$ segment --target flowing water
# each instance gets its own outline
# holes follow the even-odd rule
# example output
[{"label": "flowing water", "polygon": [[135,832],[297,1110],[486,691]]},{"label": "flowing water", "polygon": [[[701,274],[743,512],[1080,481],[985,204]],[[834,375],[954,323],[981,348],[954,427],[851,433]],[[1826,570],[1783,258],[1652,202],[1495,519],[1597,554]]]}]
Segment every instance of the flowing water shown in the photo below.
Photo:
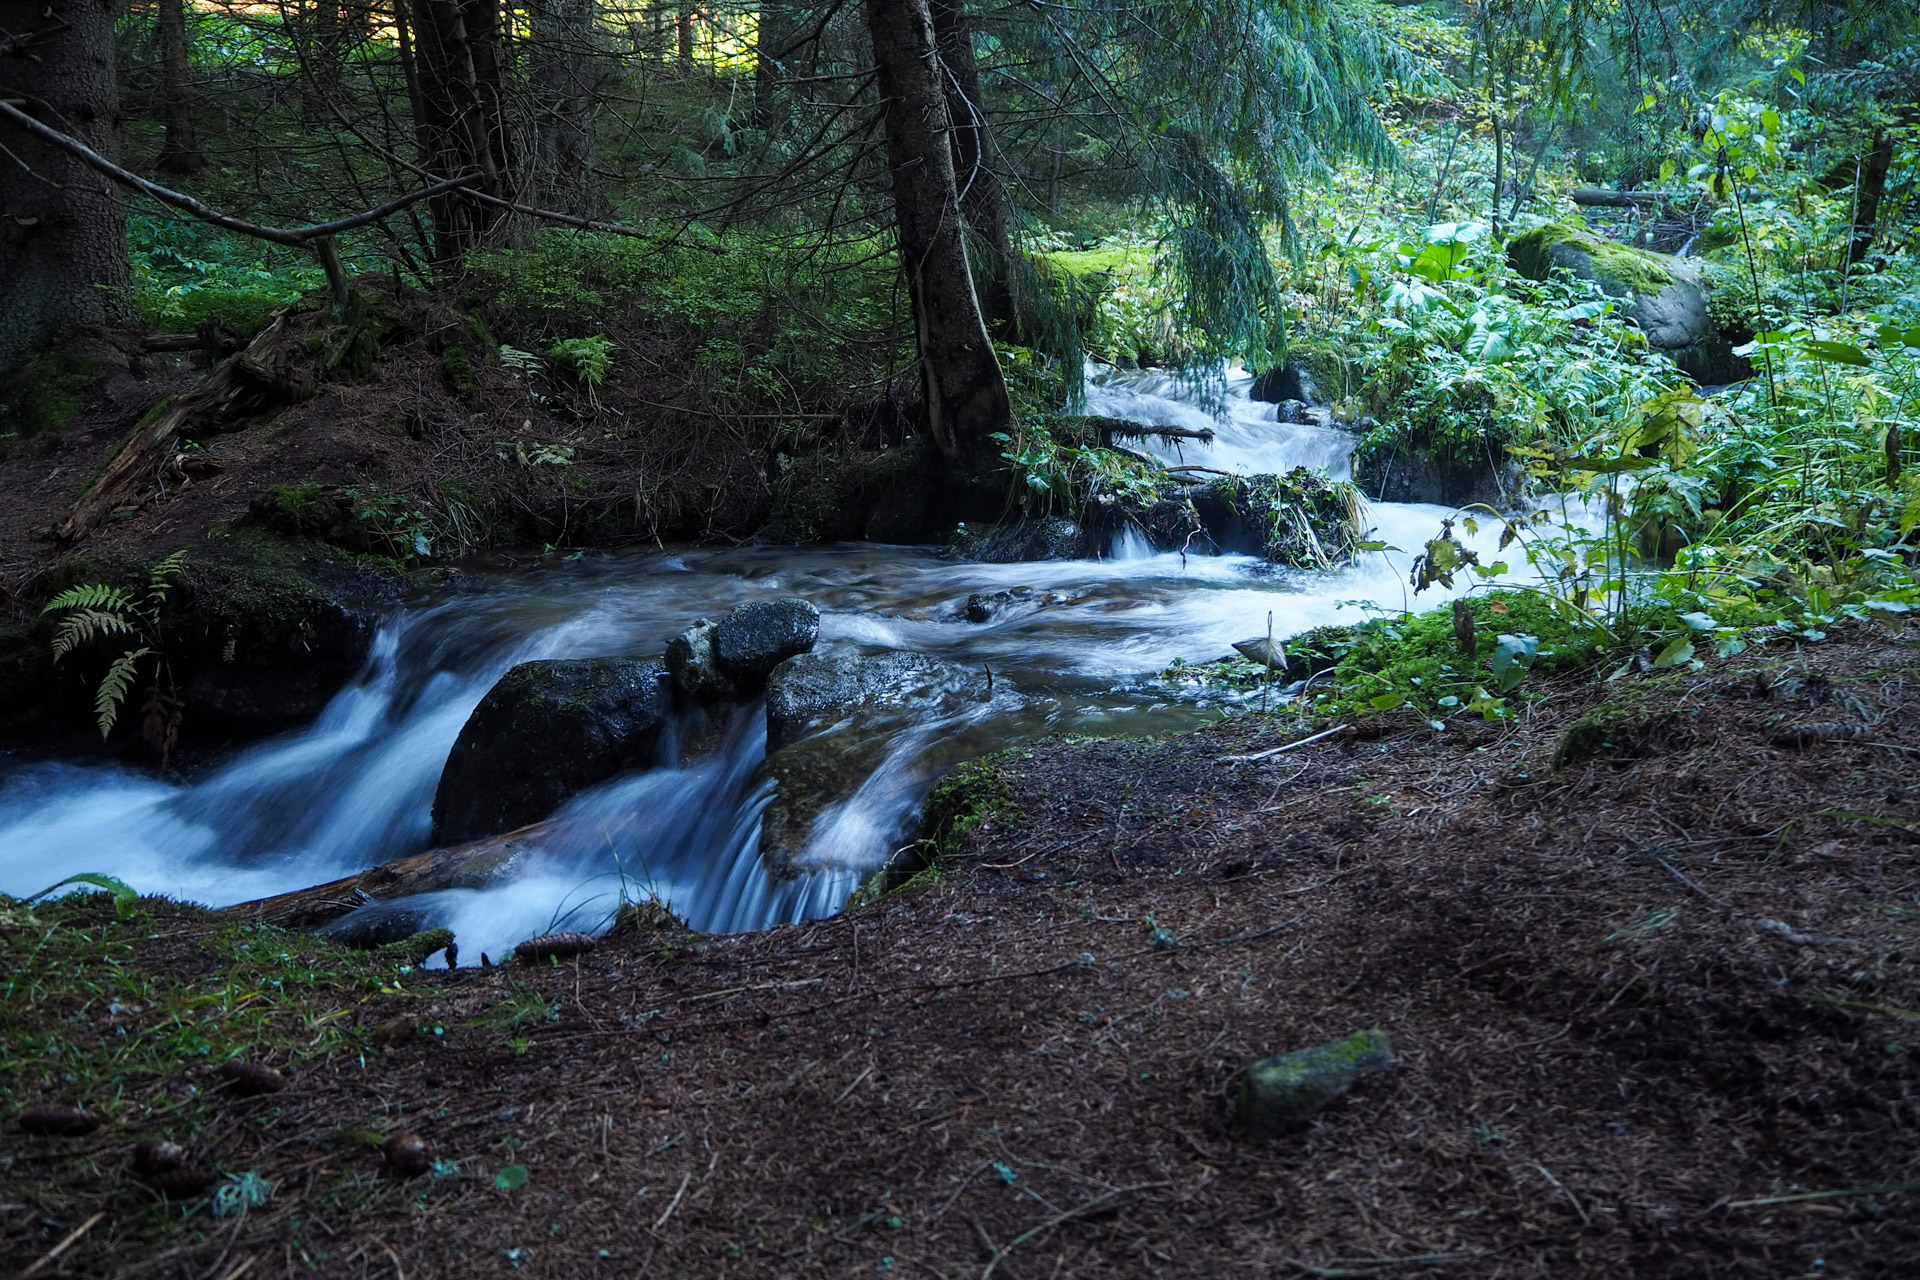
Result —
[{"label": "flowing water", "polygon": [[[32,763],[0,776],[0,892],[29,893],[73,872],[107,872],[143,891],[222,905],[317,884],[426,847],[437,777],[456,736],[485,691],[513,664],[531,659],[618,655],[656,657],[685,626],[749,600],[798,594],[822,610],[821,650],[913,650],[992,670],[997,694],[941,721],[890,727],[861,759],[866,774],[814,820],[797,877],[770,877],[759,856],[760,818],[769,800],[764,716],[746,707],[718,734],[719,746],[683,761],[670,741],[660,768],[610,781],[569,801],[514,880],[487,889],[446,891],[406,904],[454,930],[469,957],[554,928],[603,928],[622,899],[658,894],[697,929],[732,932],[831,914],[898,845],[935,773],[958,759],[1045,732],[1156,732],[1192,726],[1221,708],[1154,678],[1176,658],[1207,662],[1272,623],[1276,636],[1361,617],[1355,599],[1402,607],[1408,556],[1375,554],[1353,568],[1325,574],[1277,568],[1250,558],[1157,554],[1138,536],[1121,535],[1108,559],[993,565],[948,562],[929,548],[870,546],[593,555],[503,574],[468,573],[469,585],[399,611],[381,626],[364,670],[310,727],[249,748],[191,781],[165,781],[114,766]],[[1246,396],[1250,378],[1231,372],[1208,413],[1188,386],[1163,374],[1106,374],[1088,380],[1089,411],[1161,425],[1215,428],[1215,442],[1148,446],[1176,460],[1245,475],[1316,466],[1344,476],[1352,437],[1323,426],[1282,424]],[[1381,540],[1412,549],[1436,534],[1446,508],[1378,503],[1370,514]],[[987,624],[967,623],[961,609],[970,593],[1007,590],[1021,597]]]}]

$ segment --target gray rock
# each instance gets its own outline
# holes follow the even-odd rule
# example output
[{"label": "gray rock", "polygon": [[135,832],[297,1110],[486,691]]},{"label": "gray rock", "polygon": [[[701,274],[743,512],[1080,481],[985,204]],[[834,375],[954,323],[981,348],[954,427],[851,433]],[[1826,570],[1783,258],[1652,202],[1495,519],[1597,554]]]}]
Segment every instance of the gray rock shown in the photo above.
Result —
[{"label": "gray rock", "polygon": [[665,665],[657,661],[603,658],[522,663],[509,671],[482,700],[461,731],[443,770],[433,805],[433,841],[436,846],[455,844],[515,829],[545,817],[572,795],[618,774],[653,764],[670,703]]},{"label": "gray rock", "polygon": [[[1308,404],[1321,403],[1319,391],[1311,373],[1303,363],[1290,357],[1284,364],[1256,377],[1249,393],[1251,399],[1258,402],[1277,403],[1292,401]],[[1296,421],[1283,417],[1282,421]]]},{"label": "gray rock", "polygon": [[1078,558],[1085,554],[1083,532],[1078,524],[1062,517],[1044,517],[1039,519],[994,525],[968,526],[951,548],[949,553],[956,559],[984,563],[1007,563]]},{"label": "gray rock", "polygon": [[770,672],[784,660],[809,652],[818,641],[821,614],[813,604],[799,598],[789,597],[743,605],[730,612],[716,627],[712,639],[712,652],[719,671],[744,693],[760,689]]},{"label": "gray rock", "polygon": [[1280,423],[1295,424],[1303,424],[1309,421],[1307,404],[1297,398],[1290,398],[1277,402],[1276,407],[1276,421]]},{"label": "gray rock", "polygon": [[1032,588],[1022,586],[988,593],[975,593],[968,596],[961,611],[964,620],[974,623],[986,623],[1018,607],[1030,607],[1055,601],[1053,594],[1037,595]]},{"label": "gray rock", "polygon": [[1323,1107],[1346,1092],[1359,1078],[1390,1070],[1395,1064],[1389,1037],[1378,1029],[1368,1029],[1330,1043],[1265,1059],[1249,1067],[1238,1088],[1237,1111],[1241,1127],[1249,1136],[1268,1137],[1298,1129]]},{"label": "gray rock", "polygon": [[718,625],[706,619],[701,619],[668,643],[664,657],[676,691],[684,698],[702,702],[722,701],[736,696],[733,684],[719,668],[714,655],[714,638]]},{"label": "gray rock", "polygon": [[921,654],[893,652],[871,657],[854,654],[809,654],[784,661],[770,676],[767,689],[768,747],[770,753],[859,712],[905,712],[931,714],[949,711],[965,700],[984,701],[988,695],[985,672]]}]

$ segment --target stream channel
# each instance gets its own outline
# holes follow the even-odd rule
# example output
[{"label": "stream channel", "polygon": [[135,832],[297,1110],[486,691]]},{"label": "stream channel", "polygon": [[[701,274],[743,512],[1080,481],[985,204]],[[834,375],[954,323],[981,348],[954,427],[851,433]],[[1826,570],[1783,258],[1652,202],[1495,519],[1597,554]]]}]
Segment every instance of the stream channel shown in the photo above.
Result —
[{"label": "stream channel", "polygon": [[[765,715],[744,708],[713,751],[644,772],[617,778],[573,798],[510,882],[434,894],[410,904],[456,932],[463,956],[500,955],[520,939],[559,929],[603,930],[622,899],[657,894],[696,930],[742,931],[833,914],[902,841],[934,777],[960,760],[1046,733],[1164,733],[1198,725],[1234,700],[1179,691],[1156,676],[1175,659],[1208,662],[1272,623],[1275,637],[1365,616],[1355,600],[1402,606],[1410,555],[1371,554],[1353,568],[1324,573],[1280,568],[1249,557],[1154,554],[1138,536],[1118,539],[1106,559],[987,565],[946,560],[933,548],[870,545],[595,554],[501,574],[470,570],[462,586],[413,603],[383,621],[364,669],[310,727],[252,746],[185,782],[113,766],[44,762],[16,766],[0,777],[0,891],[24,895],[74,872],[110,873],[140,890],[220,906],[322,883],[427,847],[434,790],[451,745],[482,696],[513,664],[537,658],[660,655],[670,637],[741,602],[795,594],[821,609],[820,652],[912,650],[993,672],[995,693],[941,719],[828,730],[865,739],[840,757],[866,776],[813,820],[796,876],[770,876],[758,852],[767,801]],[[1250,377],[1235,370],[1210,411],[1172,375],[1105,371],[1089,379],[1087,411],[1157,425],[1214,428],[1215,441],[1143,446],[1174,460],[1250,475],[1307,466],[1345,477],[1352,436],[1323,426],[1277,423],[1274,406],[1249,400]],[[1375,537],[1412,550],[1436,534],[1448,508],[1374,503]],[[968,595],[1020,589],[1033,593],[984,624],[962,617]],[[1467,540],[1492,562],[1492,529]],[[1433,590],[1419,602],[1429,609],[1447,597]]]}]

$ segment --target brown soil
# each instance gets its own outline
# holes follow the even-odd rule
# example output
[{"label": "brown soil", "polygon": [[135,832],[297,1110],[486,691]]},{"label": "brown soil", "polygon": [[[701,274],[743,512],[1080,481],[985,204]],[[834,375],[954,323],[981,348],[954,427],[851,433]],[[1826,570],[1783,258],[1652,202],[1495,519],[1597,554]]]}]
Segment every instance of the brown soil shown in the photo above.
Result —
[{"label": "brown soil", "polygon": [[[139,335],[93,335],[76,347],[103,368],[69,423],[10,442],[0,459],[0,607],[16,613],[40,602],[54,564],[75,553],[110,562],[151,562],[184,546],[196,552],[235,524],[274,524],[258,505],[275,486],[316,486],[345,515],[370,507],[417,512],[430,528],[436,561],[476,551],[746,537],[765,522],[774,499],[770,439],[794,422],[714,387],[695,358],[698,336],[634,322],[610,326],[616,346],[613,371],[595,395],[549,367],[535,373],[501,366],[487,324],[511,325],[515,318],[363,279],[358,285],[405,326],[380,350],[371,380],[332,376],[306,401],[199,436],[176,482],[150,488],[106,526],[71,544],[48,535],[140,419],[159,399],[191,388],[209,367],[206,354],[140,354]],[[411,550],[376,518],[305,530],[353,550],[407,559]],[[879,441],[870,408],[838,420],[838,406],[807,406],[820,412],[793,411],[814,440]]]},{"label": "brown soil", "polygon": [[[403,1013],[440,1033],[299,1062],[288,1093],[218,1104],[218,1122],[179,1137],[226,1171],[254,1170],[278,1184],[269,1204],[229,1223],[148,1208],[126,1169],[132,1140],[165,1133],[183,1080],[128,1078],[100,1136],[3,1140],[0,1254],[24,1269],[98,1211],[106,1215],[38,1274],[173,1276],[770,1276],[1445,1275],[1492,1277],[1912,1276],[1920,1250],[1920,920],[1917,626],[1750,654],[1699,672],[1557,689],[1518,725],[1439,735],[1398,720],[1251,763],[1223,761],[1300,735],[1289,722],[1248,717],[1167,741],[1045,742],[999,758],[1000,799],[930,878],[829,922],[727,938],[625,937],[563,964],[425,975],[345,1003],[362,1029]],[[1391,1034],[1400,1061],[1293,1137],[1253,1143],[1234,1134],[1224,1103],[1238,1071],[1260,1057],[1376,1026]],[[343,1127],[424,1134],[459,1172],[410,1182],[379,1177],[377,1157],[338,1136]],[[206,917],[185,913],[140,947],[144,963],[192,966]],[[60,1034],[107,1041],[102,1022],[69,1012]],[[531,1171],[518,1191],[494,1186],[508,1164]],[[1596,732],[1567,730],[1604,701]],[[35,941],[9,938],[10,968]],[[509,1028],[503,1010],[546,1011]]]}]

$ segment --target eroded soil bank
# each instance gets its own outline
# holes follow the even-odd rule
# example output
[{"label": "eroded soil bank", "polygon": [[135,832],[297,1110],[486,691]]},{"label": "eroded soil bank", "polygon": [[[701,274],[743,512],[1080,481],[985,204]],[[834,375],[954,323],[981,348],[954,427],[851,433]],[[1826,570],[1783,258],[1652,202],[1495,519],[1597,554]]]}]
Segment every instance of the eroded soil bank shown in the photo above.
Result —
[{"label": "eroded soil bank", "polygon": [[[156,901],[119,922],[106,898],[5,913],[7,1127],[0,1149],[0,1254],[23,1271],[91,1222],[36,1274],[173,1276],[1006,1275],[1908,1276],[1920,1247],[1920,1059],[1920,787],[1920,626],[1772,646],[1695,671],[1556,685],[1518,724],[1439,734],[1396,718],[1257,761],[1228,761],[1305,736],[1290,718],[1248,716],[1165,741],[1050,741],[1005,753],[935,795],[945,849],[929,873],[830,922],[714,939],[641,926],[565,963],[429,973]],[[1400,1062],[1292,1136],[1256,1144],[1235,1135],[1222,1100],[1250,1061],[1369,1027],[1390,1033]],[[180,1140],[197,1163],[273,1183],[265,1204],[216,1220],[201,1198],[160,1206],[130,1165],[136,1140]],[[23,1137],[12,1116],[40,1102],[81,1103],[107,1118],[90,1137]],[[242,1101],[220,1086],[214,1064],[234,1053],[283,1068],[285,1091]],[[433,1143],[443,1176],[385,1177],[376,1144],[404,1131]]]}]

